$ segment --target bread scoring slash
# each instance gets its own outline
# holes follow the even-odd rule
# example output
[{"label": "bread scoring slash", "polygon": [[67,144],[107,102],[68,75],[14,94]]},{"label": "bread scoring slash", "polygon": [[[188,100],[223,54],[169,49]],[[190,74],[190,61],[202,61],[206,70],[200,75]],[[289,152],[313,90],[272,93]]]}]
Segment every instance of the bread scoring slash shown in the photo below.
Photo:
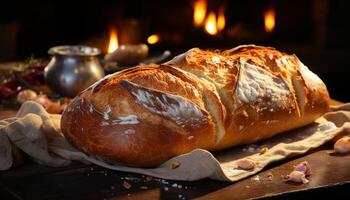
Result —
[{"label": "bread scoring slash", "polygon": [[244,45],[223,52],[202,50],[197,48],[192,49],[162,65],[140,66],[121,71],[106,77],[88,88],[76,97],[63,113],[61,124],[62,132],[69,141],[78,148],[91,155],[106,160],[123,164],[128,166],[147,167],[158,165],[175,156],[189,152],[197,147],[209,150],[218,150],[241,144],[253,143],[264,138],[268,138],[285,131],[303,126],[312,122],[329,110],[329,97],[326,87],[321,80],[304,65],[300,61],[295,55],[289,55],[278,51],[270,47],[265,47],[250,45]]}]

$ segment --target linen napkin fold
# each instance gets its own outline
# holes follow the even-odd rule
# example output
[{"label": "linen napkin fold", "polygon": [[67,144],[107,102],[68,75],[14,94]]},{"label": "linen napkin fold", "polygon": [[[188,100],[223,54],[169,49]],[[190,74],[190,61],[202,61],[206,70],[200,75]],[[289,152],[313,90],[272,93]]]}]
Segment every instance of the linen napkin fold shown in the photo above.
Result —
[{"label": "linen napkin fold", "polygon": [[[42,106],[32,101],[28,101],[23,104],[14,118],[9,118],[4,120],[0,120],[0,170],[7,170],[11,168],[17,156],[20,149],[31,157],[36,163],[54,167],[68,166],[73,160],[88,163],[93,163],[100,166],[114,170],[138,173],[166,179],[191,181],[206,178],[225,181],[237,181],[246,177],[257,173],[269,164],[286,158],[295,155],[303,154],[312,149],[318,147],[340,135],[350,135],[350,103],[339,106],[332,107],[332,111],[326,114],[308,126],[290,131],[253,145],[238,146],[230,149],[218,152],[212,153],[202,149],[196,149],[191,152],[173,158],[154,168],[135,168],[123,166],[115,163],[109,163],[92,156],[90,156],[78,150],[68,143],[60,131],[60,115],[56,115],[48,114]],[[256,165],[254,169],[250,170],[243,170],[237,167],[238,160],[247,158],[254,161]],[[258,151],[265,146],[268,150],[262,154]],[[173,170],[172,164],[176,162],[180,165]]]}]

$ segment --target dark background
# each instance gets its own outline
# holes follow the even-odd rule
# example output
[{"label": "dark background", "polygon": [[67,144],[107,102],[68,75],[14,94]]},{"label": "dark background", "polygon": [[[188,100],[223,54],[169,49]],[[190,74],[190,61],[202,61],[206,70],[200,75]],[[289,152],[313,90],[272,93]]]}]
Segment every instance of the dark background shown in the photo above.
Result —
[{"label": "dark background", "polygon": [[[160,34],[162,41],[150,47],[152,52],[169,49],[175,54],[195,46],[206,48],[217,48],[221,49],[230,48],[240,44],[252,43],[273,46],[280,50],[296,54],[308,66],[322,78],[328,87],[333,98],[343,101],[350,101],[349,85],[350,58],[350,41],[349,2],[344,0],[254,0],[240,1],[208,0],[208,11],[217,11],[220,6],[225,6],[226,27],[220,34],[214,37],[204,33],[203,29],[194,27],[192,21],[193,8],[191,0],[163,1],[158,0],[144,1],[129,0],[117,1],[25,1],[12,0],[0,2],[0,62],[21,60],[33,55],[37,57],[48,57],[47,51],[51,46],[67,44],[85,44],[98,47],[104,52],[108,41],[108,31],[111,26],[116,27],[122,43],[135,43],[146,42],[147,36],[154,33]],[[273,33],[268,34],[264,31],[263,14],[267,8],[274,8],[276,12],[276,26]]]}]

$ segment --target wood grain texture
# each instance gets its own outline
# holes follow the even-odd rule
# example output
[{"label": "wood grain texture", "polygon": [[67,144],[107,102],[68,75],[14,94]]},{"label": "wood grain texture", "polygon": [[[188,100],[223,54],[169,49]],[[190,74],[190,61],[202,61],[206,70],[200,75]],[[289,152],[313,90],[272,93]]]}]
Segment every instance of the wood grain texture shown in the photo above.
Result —
[{"label": "wood grain texture", "polygon": [[[322,150],[315,151],[312,153],[282,164],[276,165],[273,167],[258,174],[222,189],[212,193],[203,196],[198,199],[245,199],[267,197],[281,195],[292,192],[301,192],[305,190],[314,189],[322,187],[330,187],[332,186],[350,183],[350,155],[338,156],[330,154],[331,146],[324,146]],[[296,165],[303,161],[308,161],[312,169],[313,174],[310,177],[310,182],[306,184],[299,184],[287,182],[280,176],[285,176],[293,170],[295,165]],[[272,174],[272,178],[268,177]]]}]

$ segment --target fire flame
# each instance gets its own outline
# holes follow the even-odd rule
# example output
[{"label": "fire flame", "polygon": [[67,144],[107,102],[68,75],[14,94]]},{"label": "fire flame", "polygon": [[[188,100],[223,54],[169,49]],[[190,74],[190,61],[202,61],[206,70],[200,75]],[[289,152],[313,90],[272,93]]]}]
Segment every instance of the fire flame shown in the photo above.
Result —
[{"label": "fire flame", "polygon": [[160,37],[156,34],[154,34],[150,35],[147,39],[147,42],[150,44],[154,44],[158,42],[159,42]]},{"label": "fire flame", "polygon": [[194,25],[197,27],[199,27],[204,24],[203,23],[205,19],[206,14],[207,6],[206,0],[196,0],[194,3],[194,16],[193,14]]},{"label": "fire flame", "polygon": [[216,35],[218,31],[217,28],[216,20],[216,16],[214,12],[210,12],[206,20],[205,24],[205,28],[206,32],[210,34],[211,35]]},{"label": "fire flame", "polygon": [[275,24],[275,19],[276,15],[275,10],[274,8],[272,8],[268,9],[265,13],[264,11],[264,19],[265,31],[269,33],[270,33],[274,30]]},{"label": "fire flame", "polygon": [[107,52],[110,53],[111,53],[119,47],[118,38],[117,30],[115,28],[111,28],[113,29],[110,29],[109,34],[109,43]]},{"label": "fire flame", "polygon": [[226,20],[225,22],[224,8],[222,7],[219,9],[217,23],[217,27],[218,31],[222,31],[225,27]]}]

